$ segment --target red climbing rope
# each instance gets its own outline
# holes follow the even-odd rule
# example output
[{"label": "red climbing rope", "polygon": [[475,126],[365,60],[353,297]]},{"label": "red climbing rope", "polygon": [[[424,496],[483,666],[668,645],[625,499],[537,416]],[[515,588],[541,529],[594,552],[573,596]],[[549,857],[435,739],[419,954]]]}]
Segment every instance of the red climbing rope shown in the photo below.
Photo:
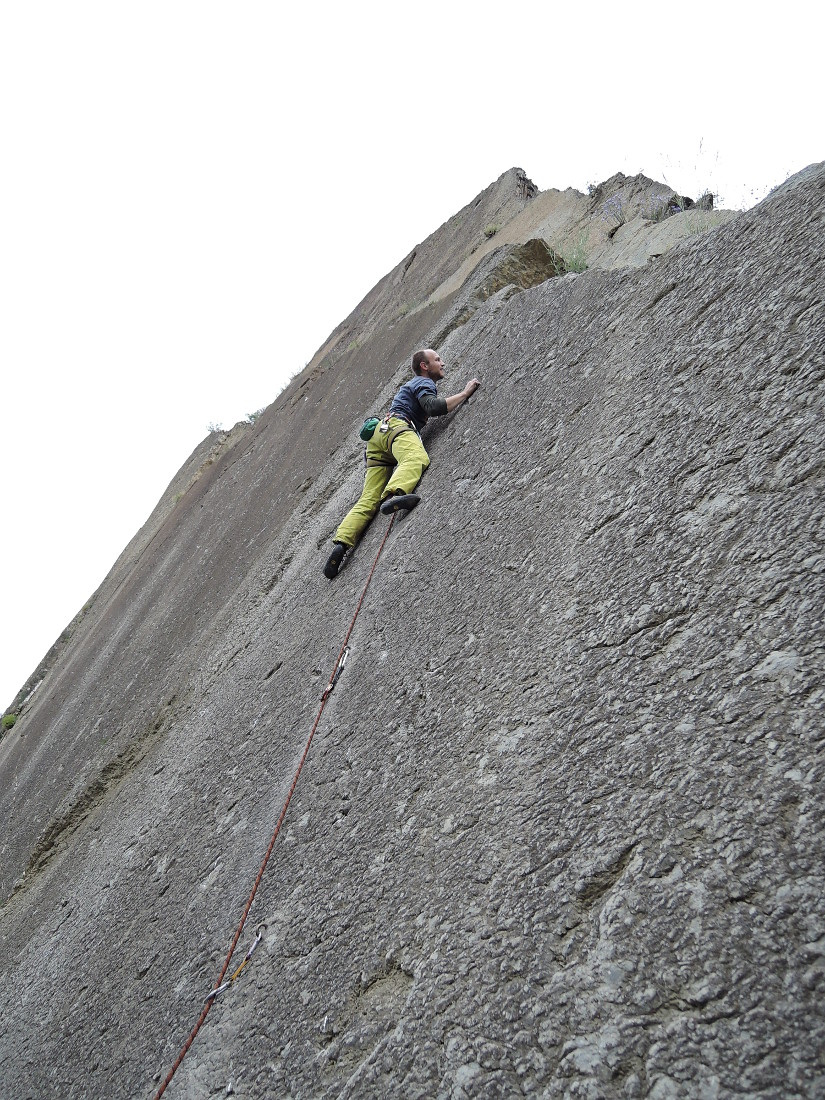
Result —
[{"label": "red climbing rope", "polygon": [[278,836],[324,709],[345,662],[350,637],[381,554],[395,519],[393,514],[373,563],[348,629],[335,666],[323,695],[319,709],[308,737],[279,817],[239,923],[220,973],[196,1023],[164,1081],[154,1096],[154,1100],[159,1100],[172,1080],[208,1015],[216,999],[244,928],[246,921]]}]

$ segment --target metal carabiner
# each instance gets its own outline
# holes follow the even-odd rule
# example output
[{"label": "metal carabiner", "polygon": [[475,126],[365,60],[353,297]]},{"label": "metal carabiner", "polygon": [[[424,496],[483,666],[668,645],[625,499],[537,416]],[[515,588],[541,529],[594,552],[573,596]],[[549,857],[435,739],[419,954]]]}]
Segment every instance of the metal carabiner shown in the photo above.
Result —
[{"label": "metal carabiner", "polygon": [[256,930],[256,936],[248,950],[244,961],[248,961],[259,944],[262,940],[263,934],[266,930],[267,924],[261,923]]},{"label": "metal carabiner", "polygon": [[325,689],[322,696],[322,700],[326,700],[329,695],[334,689],[346,663],[350,650],[350,646],[345,646],[331,679]]},{"label": "metal carabiner", "polygon": [[334,688],[345,666],[351,648],[347,645],[344,649],[337,666],[331,683],[331,687]]},{"label": "metal carabiner", "polygon": [[231,984],[231,980],[225,982],[220,986],[210,991],[210,992],[204,1002],[207,1003],[216,998]]}]

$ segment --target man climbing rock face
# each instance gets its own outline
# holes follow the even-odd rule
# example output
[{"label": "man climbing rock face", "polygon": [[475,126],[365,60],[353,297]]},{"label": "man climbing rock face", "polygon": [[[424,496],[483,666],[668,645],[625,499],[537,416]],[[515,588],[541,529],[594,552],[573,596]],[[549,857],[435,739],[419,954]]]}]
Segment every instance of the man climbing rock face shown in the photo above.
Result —
[{"label": "man climbing rock face", "polygon": [[430,461],[419,434],[430,416],[441,416],[452,412],[472,395],[480,384],[479,379],[472,378],[461,392],[447,398],[438,396],[436,384],[445,374],[443,360],[433,349],[416,351],[412,359],[413,377],[400,388],[391,405],[388,417],[378,425],[367,445],[366,457],[367,469],[361,497],[343,520],[335,533],[333,550],[324,567],[324,574],[330,579],[336,577],[346,551],[355,545],[378,510],[387,515],[398,510],[410,510],[420,501],[414,490]]}]

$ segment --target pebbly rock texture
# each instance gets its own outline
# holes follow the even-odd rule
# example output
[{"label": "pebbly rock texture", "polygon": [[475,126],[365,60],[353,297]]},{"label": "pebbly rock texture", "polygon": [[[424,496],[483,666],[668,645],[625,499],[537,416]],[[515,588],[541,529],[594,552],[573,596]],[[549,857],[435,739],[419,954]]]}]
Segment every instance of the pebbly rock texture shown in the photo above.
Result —
[{"label": "pebbly rock texture", "polygon": [[[261,947],[213,1009],[165,1095],[322,1098],[825,1096],[825,845],[823,841],[823,455],[825,164],[796,176],[757,208],[637,269],[597,269],[477,296],[463,324],[445,324],[462,297],[457,287],[365,339],[364,349],[443,331],[447,394],[477,374],[484,385],[467,405],[426,429],[432,462],[417,510],[394,524],[352,634],[350,659],[331,695],[232,968],[263,925]],[[99,596],[0,751],[4,811],[0,1068],[7,1097],[152,1096],[168,1071],[216,980],[385,529],[379,518],[331,585],[320,573],[333,528],[360,488],[359,417],[384,403],[407,371],[401,351],[354,412],[339,409],[338,365],[311,366],[248,433],[223,441],[180,500],[157,515],[116,588]],[[538,194],[492,240],[502,242]],[[351,417],[345,434],[329,434],[340,415]]]}]

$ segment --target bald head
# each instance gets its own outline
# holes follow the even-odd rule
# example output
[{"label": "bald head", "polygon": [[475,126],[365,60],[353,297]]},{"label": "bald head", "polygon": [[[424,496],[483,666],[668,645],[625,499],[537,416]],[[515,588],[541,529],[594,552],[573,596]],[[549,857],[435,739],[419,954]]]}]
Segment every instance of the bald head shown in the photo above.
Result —
[{"label": "bald head", "polygon": [[412,358],[412,368],[414,373],[419,376],[423,373],[422,366],[426,367],[430,359],[435,353],[430,349],[420,350],[415,352]]}]

